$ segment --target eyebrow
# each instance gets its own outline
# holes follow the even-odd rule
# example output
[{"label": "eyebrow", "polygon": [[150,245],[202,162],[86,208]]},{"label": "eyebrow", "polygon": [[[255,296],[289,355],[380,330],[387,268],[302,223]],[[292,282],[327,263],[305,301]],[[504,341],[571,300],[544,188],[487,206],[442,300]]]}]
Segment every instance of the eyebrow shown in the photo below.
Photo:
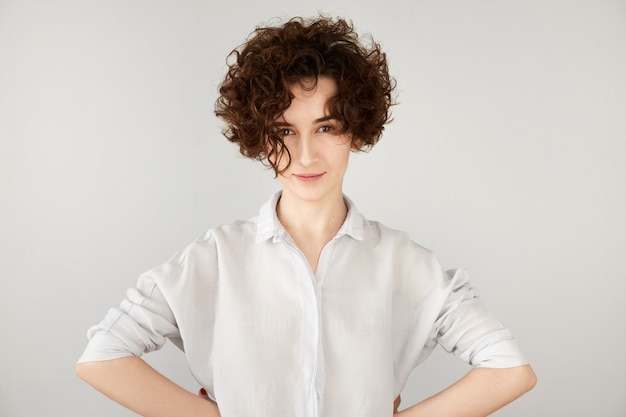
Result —
[{"label": "eyebrow", "polygon": [[[328,115],[330,116],[326,116],[313,120],[313,124],[319,123],[331,120],[336,120],[336,117],[332,116]],[[291,124],[285,121],[277,121],[274,126],[292,126]]]}]

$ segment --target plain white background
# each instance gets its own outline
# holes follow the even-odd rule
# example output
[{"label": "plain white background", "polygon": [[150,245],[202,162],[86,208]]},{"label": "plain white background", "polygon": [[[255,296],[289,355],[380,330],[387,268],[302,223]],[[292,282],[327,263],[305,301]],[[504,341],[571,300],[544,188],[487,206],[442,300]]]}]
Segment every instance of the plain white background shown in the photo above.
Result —
[{"label": "plain white background", "polygon": [[[268,170],[237,155],[237,149],[220,135],[220,125],[212,113],[217,86],[225,71],[225,56],[260,23],[275,17],[322,12],[352,18],[359,32],[372,33],[388,53],[391,71],[398,81],[398,106],[380,144],[367,154],[354,155],[344,189],[366,216],[408,231],[416,241],[434,250],[445,267],[466,268],[486,302],[512,330],[540,377],[535,390],[495,415],[505,417],[626,417],[626,302],[626,188],[626,3],[622,1],[458,1],[350,0],[338,1],[228,0],[216,6],[207,1],[62,1],[0,1],[0,327],[0,415],[8,417],[55,416],[69,417],[132,416],[75,378],[72,367],[86,343],[85,330],[100,319],[110,306],[116,305],[141,272],[162,262],[209,227],[252,215],[277,186]],[[413,376],[403,395],[404,403],[414,402],[443,388],[469,369],[439,349]],[[198,388],[187,372],[182,354],[170,345],[146,358],[157,368],[192,391]]]}]

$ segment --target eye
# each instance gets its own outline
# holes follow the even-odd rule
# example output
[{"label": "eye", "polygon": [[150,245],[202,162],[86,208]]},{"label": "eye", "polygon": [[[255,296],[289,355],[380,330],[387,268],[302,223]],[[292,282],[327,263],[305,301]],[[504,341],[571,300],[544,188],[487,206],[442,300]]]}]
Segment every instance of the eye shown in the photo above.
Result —
[{"label": "eye", "polygon": [[287,136],[293,134],[293,132],[291,129],[287,128],[279,128],[277,131],[278,135],[283,136]]},{"label": "eye", "polygon": [[319,127],[318,131],[322,133],[331,133],[334,129],[335,131],[335,127],[331,125],[323,125]]}]

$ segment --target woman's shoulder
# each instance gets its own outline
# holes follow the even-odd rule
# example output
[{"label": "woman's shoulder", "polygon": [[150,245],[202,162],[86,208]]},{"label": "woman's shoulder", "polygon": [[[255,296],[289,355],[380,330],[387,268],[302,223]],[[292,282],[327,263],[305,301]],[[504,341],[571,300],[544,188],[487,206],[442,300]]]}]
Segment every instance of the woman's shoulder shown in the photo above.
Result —
[{"label": "woman's shoulder", "polygon": [[236,220],[229,223],[222,223],[207,230],[199,236],[191,244],[205,245],[208,244],[218,244],[225,241],[234,240],[240,241],[243,239],[254,239],[257,228],[257,218],[254,217],[246,220]]},{"label": "woman's shoulder", "polygon": [[365,232],[367,237],[379,244],[386,245],[390,245],[397,249],[403,249],[410,252],[420,253],[420,255],[429,257],[434,256],[433,251],[427,247],[419,243],[405,230],[389,226],[379,221],[366,219],[365,224]]},{"label": "woman's shoulder", "polygon": [[179,267],[189,263],[208,262],[212,262],[216,261],[219,254],[224,252],[219,249],[228,246],[235,245],[240,248],[247,242],[253,242],[255,237],[256,229],[256,224],[253,218],[248,220],[238,220],[228,223],[224,223],[208,229],[203,232],[181,249],[177,251],[165,262],[153,269],[151,272]]},{"label": "woman's shoulder", "polygon": [[435,252],[429,248],[419,243],[405,230],[388,226],[379,221],[371,220],[365,221],[364,239],[376,254],[378,259],[383,259],[391,265],[394,265],[394,269],[399,273],[399,276],[414,277],[419,270],[421,277],[432,276],[440,276],[443,269]]}]

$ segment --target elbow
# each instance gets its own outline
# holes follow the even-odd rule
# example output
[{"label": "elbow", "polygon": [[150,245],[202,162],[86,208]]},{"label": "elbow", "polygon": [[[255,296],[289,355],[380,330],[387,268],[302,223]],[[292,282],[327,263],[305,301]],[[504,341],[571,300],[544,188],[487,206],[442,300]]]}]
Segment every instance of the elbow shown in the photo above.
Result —
[{"label": "elbow", "polygon": [[89,368],[88,363],[76,363],[74,369],[75,373],[81,380],[86,381],[89,379]]},{"label": "elbow", "polygon": [[533,389],[536,385],[537,381],[537,377],[534,371],[530,365],[524,365],[522,370],[524,375],[520,378],[522,383],[520,383],[522,390],[522,394],[527,392]]},{"label": "elbow", "polygon": [[129,369],[136,357],[132,356],[128,357],[124,357],[108,360],[97,360],[86,362],[80,362],[75,365],[75,373],[80,379],[98,389],[103,383],[107,383],[115,378],[115,376]]},{"label": "elbow", "polygon": [[530,365],[522,365],[509,368],[482,368],[480,372],[484,372],[490,376],[492,386],[495,392],[500,392],[506,400],[507,403],[521,396],[534,388],[537,381],[536,375]]},{"label": "elbow", "polygon": [[508,384],[504,383],[503,386],[508,386],[511,394],[516,398],[528,392],[534,388],[537,382],[537,377],[530,365],[523,365],[512,368],[508,368],[505,378],[508,380]]},{"label": "elbow", "polygon": [[93,361],[95,362],[87,362],[77,363],[74,369],[76,374],[80,379],[89,384],[93,385],[94,380],[98,378],[98,376],[102,371],[102,362]]}]

